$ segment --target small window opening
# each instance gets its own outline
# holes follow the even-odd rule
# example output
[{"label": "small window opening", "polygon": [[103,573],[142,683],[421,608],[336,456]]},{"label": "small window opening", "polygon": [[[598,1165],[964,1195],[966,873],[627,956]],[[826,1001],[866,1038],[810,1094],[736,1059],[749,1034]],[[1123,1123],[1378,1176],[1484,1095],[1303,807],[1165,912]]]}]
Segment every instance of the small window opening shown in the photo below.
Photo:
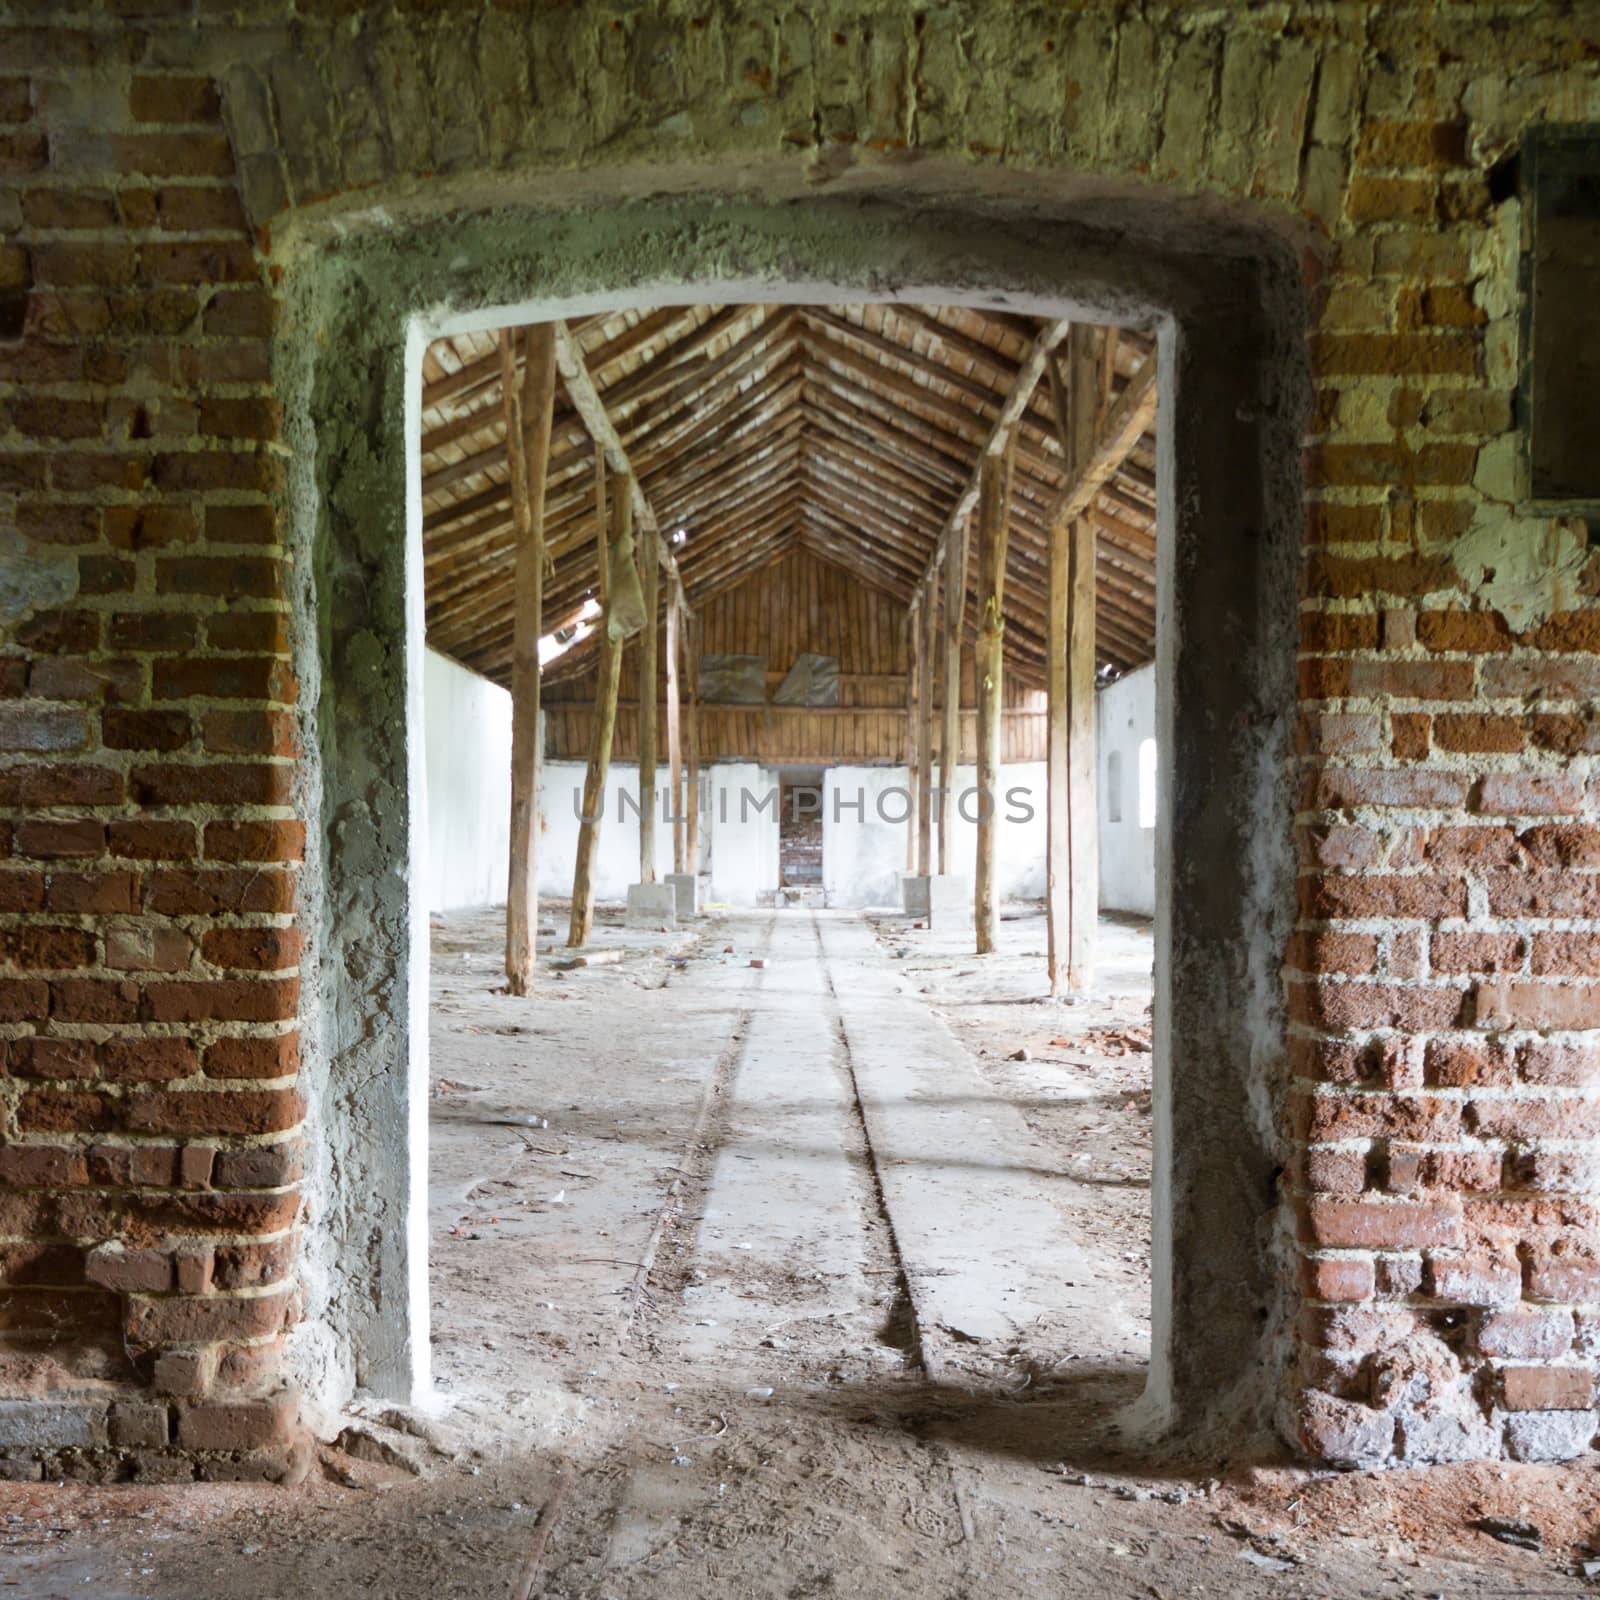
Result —
[{"label": "small window opening", "polygon": [[1156,821],[1157,746],[1155,739],[1146,739],[1140,743],[1138,754],[1138,813],[1139,827],[1147,829],[1154,828]]}]

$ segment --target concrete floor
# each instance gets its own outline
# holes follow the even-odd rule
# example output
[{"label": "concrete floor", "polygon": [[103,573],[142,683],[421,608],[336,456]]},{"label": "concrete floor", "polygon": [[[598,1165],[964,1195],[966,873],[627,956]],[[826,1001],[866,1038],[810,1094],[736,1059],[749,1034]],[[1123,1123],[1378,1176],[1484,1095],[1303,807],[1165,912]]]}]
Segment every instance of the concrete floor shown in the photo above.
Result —
[{"label": "concrete floor", "polygon": [[[447,918],[435,926],[431,1234],[438,1403],[417,1413],[371,1404],[329,1421],[313,1478],[296,1492],[221,1485],[180,1490],[0,1484],[0,1592],[69,1600],[287,1600],[315,1587],[394,1600],[639,1600],[901,1594],[966,1600],[996,1585],[1025,1600],[1085,1596],[1587,1593],[1568,1573],[1574,1545],[1600,1523],[1600,1491],[1591,1468],[1468,1467],[1398,1475],[1310,1473],[1272,1463],[1192,1470],[1177,1453],[1121,1445],[1115,1419],[1141,1385],[1148,1310],[1148,930],[1105,921],[1097,990],[1080,1006],[1054,1006],[1043,995],[1041,918],[1018,907],[990,958],[900,919],[797,910],[707,917],[674,937],[626,933],[605,918],[594,940],[620,960],[542,977],[533,998],[502,995],[496,913]],[[1540,1555],[1493,1545],[1471,1521],[1536,1505],[1548,1540]]]}]

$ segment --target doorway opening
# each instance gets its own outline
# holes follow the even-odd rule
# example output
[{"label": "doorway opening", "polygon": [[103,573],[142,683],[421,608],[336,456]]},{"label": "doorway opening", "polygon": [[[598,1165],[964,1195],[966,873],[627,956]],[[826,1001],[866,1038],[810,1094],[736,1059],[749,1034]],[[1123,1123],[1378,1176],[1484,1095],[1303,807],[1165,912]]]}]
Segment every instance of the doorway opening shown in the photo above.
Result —
[{"label": "doorway opening", "polygon": [[[1167,617],[1157,641],[1158,728],[1236,725],[1230,713],[1292,664],[1292,476],[1275,450],[1293,431],[1282,416],[1243,404],[1238,393],[1257,381],[1257,364],[1294,360],[1279,323],[1282,261],[1269,249],[1228,259],[1151,251],[1133,262],[1123,246],[1074,228],[1055,236],[1032,214],[1026,228],[986,218],[982,227],[956,230],[986,261],[977,287],[968,261],[941,284],[938,268],[950,242],[922,216],[905,235],[906,213],[896,210],[893,223],[866,225],[871,250],[898,257],[914,235],[921,270],[902,276],[890,306],[978,309],[1001,319],[1057,319],[1145,329],[1159,349],[1162,401],[1157,424],[1156,549],[1151,575]],[[1262,1046],[1281,1026],[1276,999],[1260,981],[1274,968],[1288,857],[1266,848],[1287,816],[1272,753],[1286,731],[1256,723],[1197,752],[1167,738],[1158,826],[1153,1201],[1152,1414],[1160,1421],[1211,1414],[1225,1393],[1236,1411],[1243,1393],[1263,1409],[1268,1402],[1255,1349],[1272,1325],[1273,1268],[1258,1227],[1273,1149],[1250,1096]],[[642,277],[619,308],[613,256],[585,261],[581,247],[519,268],[509,240],[496,242],[495,290],[477,302],[495,310],[459,312],[468,282],[452,283],[448,295],[425,273],[386,285],[382,294],[417,320],[404,369],[369,363],[401,380],[411,423],[409,457],[401,414],[379,403],[366,445],[381,477],[410,460],[410,584],[349,584],[330,614],[324,716],[343,735],[323,749],[323,809],[330,830],[370,807],[375,765],[404,795],[405,740],[389,741],[371,705],[359,708],[348,691],[360,675],[339,672],[375,639],[404,639],[398,620],[410,609],[413,658],[420,663],[425,599],[421,454],[425,353],[436,337],[558,318],[567,322],[625,309],[631,327],[679,307],[822,307],[837,315],[871,303],[838,258],[821,209],[802,219],[749,207],[750,240],[770,228],[789,254],[784,279],[751,285],[726,276],[698,303],[683,293],[684,260],[699,259],[691,212],[667,203],[653,223],[643,211],[630,212],[628,227]],[[331,1113],[358,1146],[391,1091],[404,1111],[399,1168],[408,1178],[401,1192],[379,1164],[376,1191],[349,1203],[352,1220],[387,1205],[408,1223],[356,1264],[333,1238],[331,1253],[352,1293],[336,1307],[346,1334],[367,1315],[388,1326],[391,1374],[413,1378],[424,1364],[415,1344],[427,1321],[412,1295],[361,1311],[372,1282],[394,1272],[414,1291],[426,1252],[412,1228],[422,1187],[417,1157],[427,1146],[417,1113],[428,1105],[415,1068],[403,1088],[390,1079],[360,1106],[330,1102]],[[344,561],[354,575],[389,558],[360,531],[361,516],[348,494],[327,500],[323,570],[336,575]],[[780,818],[759,816],[746,860],[713,843],[711,901],[722,886],[780,872]],[[329,848],[326,896],[334,945],[363,937],[359,908],[372,897],[351,874],[349,853]],[[749,788],[759,797],[789,752],[769,744],[705,773],[707,804]],[[1236,648],[1223,669],[1197,655],[1208,607],[1229,594],[1234,641],[1261,642],[1261,650]],[[366,932],[391,962],[427,948],[415,925],[385,916]],[[863,983],[859,992],[832,990],[846,1041],[854,1025],[868,1049],[881,1020],[859,1006],[873,987]],[[891,769],[859,780],[865,828],[893,827],[875,803],[895,786]],[[819,921],[815,948],[824,965],[861,956]],[[1265,536],[1244,546],[1230,538],[1242,496]],[[892,501],[903,521],[917,499],[915,477],[903,461]],[[1177,892],[1173,868],[1205,859],[1205,887]],[[1200,803],[1204,785],[1238,786],[1241,803],[1219,808]],[[1029,1259],[1023,1234],[1014,1245],[1025,1270],[1060,1276],[1061,1260]],[[413,965],[406,1015],[414,1045],[424,1031]],[[1024,565],[1010,592],[1036,595],[1045,575]],[[361,344],[360,319],[335,317],[337,341]],[[378,832],[372,848],[406,856],[422,850]],[[1209,1205],[1207,1238],[1191,1232],[1199,1193]],[[846,333],[847,368],[874,358]],[[352,997],[329,980],[329,1006],[348,1014]],[[855,487],[844,473],[827,490],[842,505]],[[1226,1161],[1204,1130],[1231,1128]],[[702,719],[741,714],[707,700],[699,707]],[[1260,1300],[1241,1305],[1238,1283],[1260,1282]],[[792,442],[803,456],[811,418],[801,417]],[[905,714],[868,707],[903,734]],[[359,1039],[338,1069],[346,1073],[368,1046]],[[1259,611],[1240,616],[1238,595],[1257,596]],[[911,391],[932,390],[914,371],[901,378]],[[627,741],[626,703],[618,714],[618,741]],[[1218,1005],[1219,996],[1240,985],[1237,1005]],[[1229,960],[1219,962],[1216,935],[1224,931]],[[659,958],[668,970],[682,953],[663,950]],[[838,386],[869,387],[846,371]],[[1218,1228],[1216,1218],[1231,1214],[1242,1226]],[[490,240],[473,235],[467,260]],[[1061,280],[1061,261],[1071,258],[1072,281]],[[316,472],[325,476],[338,462],[321,459]],[[513,281],[524,287],[520,298],[505,291]],[[960,1172],[959,1151],[945,1164]],[[610,272],[610,291],[594,288]],[[865,213],[850,205],[856,227]],[[1230,1249],[1239,1259],[1221,1270]]]},{"label": "doorway opening", "polygon": [[824,768],[784,767],[780,775],[780,887],[782,904],[819,906],[824,903],[823,818]]}]

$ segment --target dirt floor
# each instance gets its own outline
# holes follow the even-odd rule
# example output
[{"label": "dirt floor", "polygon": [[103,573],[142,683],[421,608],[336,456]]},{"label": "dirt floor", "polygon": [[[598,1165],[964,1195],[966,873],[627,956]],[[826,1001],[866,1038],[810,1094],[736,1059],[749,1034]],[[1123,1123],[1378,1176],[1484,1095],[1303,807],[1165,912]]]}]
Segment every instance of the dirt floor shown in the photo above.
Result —
[{"label": "dirt floor", "polygon": [[[498,917],[455,915],[435,925],[431,1206],[436,1405],[418,1413],[372,1403],[330,1420],[312,1477],[298,1489],[0,1484],[0,1591],[60,1600],[299,1600],[307,1592],[469,1600],[691,1600],[714,1596],[1119,1597],[1588,1594],[1581,1563],[1600,1526],[1600,1482],[1593,1459],[1554,1469],[1509,1465],[1341,1475],[1271,1461],[1193,1464],[1128,1442],[1118,1413],[1140,1393],[1148,1343],[1150,934],[1139,923],[1105,920],[1095,994],[1072,1006],[1044,998],[1042,917],[1021,907],[1002,924],[1002,951],[978,960],[963,935],[810,910],[709,915],[675,935],[626,933],[605,917],[591,948],[618,958],[545,975],[532,999],[500,994]],[[1475,1526],[1491,1516],[1536,1522],[1542,1549],[1509,1548]]]}]

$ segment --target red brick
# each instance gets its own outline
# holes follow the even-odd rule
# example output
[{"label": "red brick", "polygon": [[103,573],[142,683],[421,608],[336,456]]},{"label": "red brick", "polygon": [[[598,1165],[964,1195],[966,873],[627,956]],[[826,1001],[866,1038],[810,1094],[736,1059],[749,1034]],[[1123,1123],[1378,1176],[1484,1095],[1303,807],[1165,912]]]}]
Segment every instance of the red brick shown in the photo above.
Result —
[{"label": "red brick", "polygon": [[62,978],[51,982],[51,1016],[60,1021],[92,1023],[117,1023],[139,1020],[140,994],[138,985],[130,981],[112,979]]},{"label": "red brick", "polygon": [[1485,1355],[1516,1360],[1559,1360],[1571,1350],[1574,1334],[1574,1321],[1570,1311],[1527,1306],[1498,1310],[1485,1317],[1478,1331],[1477,1348]]},{"label": "red brick", "polygon": [[118,1103],[106,1095],[85,1091],[33,1090],[24,1095],[18,1105],[15,1121],[21,1132],[48,1132],[61,1133],[111,1131],[118,1126]]},{"label": "red brick", "polygon": [[1519,842],[1532,864],[1539,867],[1580,868],[1600,868],[1600,827],[1584,824],[1539,824],[1525,830],[1519,837]]},{"label": "red brick", "polygon": [[278,542],[277,514],[269,505],[247,505],[243,506],[209,506],[206,510],[206,537],[208,544],[272,544]]},{"label": "red brick", "polygon": [[1501,1369],[1503,1405],[1511,1411],[1550,1410],[1582,1410],[1592,1405],[1594,1394],[1594,1379],[1588,1368],[1561,1366],[1508,1366]]},{"label": "red brick", "polygon": [[26,924],[0,931],[0,951],[5,961],[15,968],[27,971],[74,969],[92,965],[96,956],[93,936],[81,928]]},{"label": "red brick", "polygon": [[1600,916],[1600,875],[1552,872],[1493,872],[1485,875],[1489,913],[1494,916]]},{"label": "red brick", "polygon": [[0,1184],[8,1188],[40,1187],[54,1189],[82,1186],[88,1182],[87,1160],[82,1149],[13,1144],[0,1147]]},{"label": "red brick", "polygon": [[299,979],[212,979],[183,982],[150,983],[145,991],[148,1014],[156,1021],[196,1022],[213,1021],[278,1021],[294,1017],[298,1005]]},{"label": "red brick", "polygon": [[107,1080],[117,1082],[160,1082],[189,1077],[198,1070],[198,1054],[193,1041],[175,1037],[147,1036],[109,1039],[99,1046],[99,1061],[101,1073]]},{"label": "red brick", "polygon": [[49,1014],[49,985],[39,979],[0,978],[0,1022],[42,1022]]},{"label": "red brick", "polygon": [[208,1077],[218,1079],[265,1079],[293,1076],[299,1069],[299,1043],[297,1034],[289,1033],[256,1038],[226,1038],[214,1042],[205,1052],[205,1072]]},{"label": "red brick", "polygon": [[213,649],[281,655],[288,655],[290,648],[288,613],[278,610],[243,611],[235,609],[209,617],[206,630],[207,642]]},{"label": "red brick", "polygon": [[1429,834],[1425,852],[1429,865],[1444,869],[1479,868],[1487,866],[1508,866],[1521,861],[1521,851],[1517,838],[1509,827],[1481,825],[1438,828]]},{"label": "red brick", "polygon": [[205,933],[201,942],[201,953],[206,960],[220,967],[253,970],[278,970],[295,966],[299,959],[301,940],[299,930],[288,928],[216,928]]},{"label": "red brick", "polygon": [[1600,1083],[1600,1045],[1588,1042],[1533,1040],[1520,1045],[1517,1055],[1518,1072],[1523,1082],[1547,1086],[1589,1087]]},{"label": "red brick", "polygon": [[1434,719],[1434,739],[1440,749],[1459,753],[1521,753],[1526,742],[1522,718],[1482,713],[1461,713],[1457,714],[1439,714]]},{"label": "red brick", "polygon": [[209,304],[204,317],[203,330],[208,337],[230,337],[264,338],[273,334],[276,317],[276,303],[272,295],[260,289],[238,289],[216,295]]},{"label": "red brick", "polygon": [[[1377,617],[1367,613],[1302,611],[1300,621],[1300,650],[1307,653],[1350,651],[1374,648],[1378,642]],[[1343,521],[1349,513],[1358,513],[1363,542],[1369,531],[1371,539],[1376,539],[1381,531],[1381,511],[1376,507],[1353,508],[1314,504],[1308,513],[1316,524],[1334,515]],[[1358,538],[1353,525],[1350,539]]]},{"label": "red brick", "polygon": [[1585,807],[1583,785],[1577,779],[1559,776],[1528,776],[1520,774],[1490,774],[1479,781],[1474,798],[1474,809],[1483,814],[1498,815],[1553,815],[1578,813]]},{"label": "red brick", "polygon": [[272,655],[218,658],[182,658],[155,662],[152,695],[157,700],[200,698],[293,702],[296,692],[294,675],[286,662]]},{"label": "red brick", "polygon": [[111,642],[116,648],[149,651],[180,650],[192,649],[198,640],[197,619],[185,613],[163,612],[118,613],[111,621]]},{"label": "red brick", "polygon": [[1291,1019],[1330,1029],[1363,1028],[1397,1028],[1420,1030],[1458,1026],[1466,997],[1459,989],[1405,984],[1318,981],[1291,983],[1288,988]]},{"label": "red brick", "polygon": [[1374,1266],[1371,1256],[1308,1258],[1304,1264],[1305,1292],[1314,1299],[1340,1302],[1369,1300],[1374,1292]]},{"label": "red brick", "polygon": [[27,705],[0,705],[0,751],[46,754],[85,748],[89,741],[87,718],[82,711],[69,709],[39,708]]},{"label": "red brick", "polygon": [[270,711],[218,711],[207,712],[203,720],[203,741],[207,752],[229,755],[253,755],[287,757],[298,753],[298,742],[293,718],[289,713]]},{"label": "red brick", "polygon": [[1433,970],[1442,973],[1495,973],[1520,971],[1526,949],[1521,935],[1512,934],[1435,932],[1431,938],[1430,951]]},{"label": "red brick", "polygon": [[[265,452],[248,450],[203,449],[159,454],[154,463],[153,481],[159,490],[171,494],[216,491],[272,493],[281,488],[284,476],[281,461]],[[217,582],[163,570],[165,563],[157,564],[156,587],[158,593],[228,593],[226,589],[190,587],[196,581]],[[275,577],[270,584],[258,579],[234,592],[258,598],[277,598],[282,594]],[[200,563],[207,558],[188,558]],[[246,559],[233,557],[233,564]]]},{"label": "red brick", "polygon": [[1521,1267],[1514,1253],[1499,1254],[1477,1250],[1457,1256],[1431,1256],[1426,1263],[1425,1282],[1426,1292],[1437,1299],[1457,1304],[1480,1306],[1503,1306],[1517,1303],[1521,1299],[1522,1283]]},{"label": "red brick", "polygon": [[1406,761],[1427,759],[1431,753],[1433,718],[1425,713],[1404,713],[1396,712],[1391,714],[1391,751],[1395,759]]},{"label": "red brick", "polygon": [[[128,1306],[127,1337],[134,1346],[152,1347],[259,1338],[274,1334],[282,1327],[288,1296],[282,1295],[244,1297],[208,1296],[202,1298],[174,1297],[154,1299],[134,1298]],[[186,1427],[187,1419],[199,1410],[214,1410],[209,1407],[180,1412],[179,1443],[188,1448],[241,1448],[197,1442],[244,1435]],[[241,1402],[238,1410],[250,1405],[263,1410],[262,1402]]]},{"label": "red brick", "polygon": [[110,927],[105,930],[103,964],[111,970],[175,972],[188,970],[193,960],[193,942],[189,934],[181,929],[149,924]]},{"label": "red brick", "polygon": [[187,506],[142,505],[104,508],[103,519],[106,538],[115,548],[134,551],[163,548],[176,544],[190,543],[199,535],[195,512]]},{"label": "red brick", "polygon": [[55,1079],[72,1079],[93,1078],[98,1075],[96,1048],[92,1040],[45,1037],[32,1037],[12,1041],[9,1057],[10,1072],[15,1076]]},{"label": "red brick", "polygon": [[108,749],[176,751],[188,745],[192,736],[192,725],[187,713],[175,711],[143,711],[109,710],[102,714],[101,723],[102,739]]},{"label": "red brick", "polygon": [[1383,1092],[1344,1092],[1306,1096],[1301,1120],[1305,1139],[1313,1143],[1328,1143],[1356,1138],[1399,1138],[1414,1141],[1437,1142],[1455,1139],[1459,1134],[1461,1110],[1459,1101],[1445,1096]]},{"label": "red brick", "polygon": [[303,1174],[300,1140],[291,1140],[279,1143],[236,1150],[218,1150],[212,1182],[219,1188],[274,1188],[297,1183]]},{"label": "red brick", "polygon": [[1461,878],[1420,874],[1342,875],[1322,874],[1303,876],[1299,881],[1301,911],[1304,916],[1320,918],[1375,917],[1406,917],[1426,919],[1465,916],[1467,908],[1467,889]]},{"label": "red brick", "polygon": [[[192,1405],[179,1410],[178,1443],[186,1449],[243,1452],[270,1449],[290,1442],[299,1417],[293,1399],[286,1395],[272,1400],[246,1400],[223,1404]],[[268,1303],[277,1304],[275,1297]]]},{"label": "red brick", "polygon": [[164,186],[156,194],[157,222],[165,230],[194,233],[212,230],[240,235],[247,229],[247,221],[238,195],[233,189],[178,186]]},{"label": "red brick", "polygon": [[1308,1221],[1312,1239],[1324,1248],[1408,1249],[1459,1246],[1461,1232],[1460,1202],[1448,1197],[1430,1201],[1313,1199],[1308,1204]]},{"label": "red brick", "polygon": [[1586,1098],[1511,1099],[1476,1097],[1467,1104],[1465,1119],[1468,1126],[1477,1137],[1485,1139],[1587,1139],[1600,1136],[1600,1103]]},{"label": "red brick", "polygon": [[1555,1240],[1547,1248],[1532,1252],[1528,1280],[1528,1295],[1535,1300],[1567,1304],[1600,1302],[1600,1259],[1595,1256],[1587,1242]]},{"label": "red brick", "polygon": [[1474,1008],[1477,1025],[1503,1029],[1583,1029],[1600,1027],[1600,985],[1541,982],[1527,979],[1503,978],[1478,983],[1475,988]]},{"label": "red brick", "polygon": [[128,1103],[126,1120],[129,1130],[182,1135],[256,1135],[284,1131],[299,1124],[305,1112],[299,1095],[291,1089],[264,1090],[213,1090],[156,1091],[139,1096]]},{"label": "red brick", "polygon": [[220,763],[212,765],[172,764],[163,766],[145,765],[134,768],[130,776],[130,789],[134,800],[147,805],[287,805],[291,799],[292,773],[288,766],[259,763]]},{"label": "red brick", "polygon": [[212,822],[205,826],[205,855],[214,860],[228,861],[295,862],[304,858],[305,823],[296,820],[263,822]]},{"label": "red brick", "polygon": [[261,868],[236,868],[152,870],[146,878],[145,908],[166,915],[214,915],[220,913],[260,912],[285,913],[294,908],[295,880],[293,873]]},{"label": "red brick", "polygon": [[112,134],[108,141],[108,153],[118,171],[141,177],[228,177],[233,173],[233,159],[229,139],[221,133]]},{"label": "red brick", "polygon": [[216,86],[208,77],[138,74],[132,80],[129,101],[133,121],[143,123],[192,123],[215,122],[220,119],[220,101]]},{"label": "red brick", "polygon": [[[282,599],[281,564],[273,558],[243,556],[223,557],[195,557],[165,557],[156,563],[156,585],[158,593],[274,599]],[[208,484],[200,487],[250,487],[245,484]],[[218,459],[252,461],[253,457],[222,456]]]},{"label": "red brick", "polygon": [[121,1293],[150,1292],[168,1292],[174,1285],[173,1257],[167,1252],[140,1249],[129,1250],[114,1240],[89,1252],[85,1276],[90,1283]]},{"label": "red brick", "polygon": [[18,821],[15,829],[14,850],[20,856],[53,859],[95,857],[103,853],[106,847],[106,823],[95,819],[60,820],[25,818]]},{"label": "red brick", "polygon": [[196,854],[196,829],[193,823],[181,820],[154,820],[139,818],[112,821],[107,829],[110,854],[118,857],[148,860],[191,860]]},{"label": "red brick", "polygon": [[137,882],[133,874],[125,872],[77,873],[52,872],[47,881],[47,904],[52,911],[86,914],[134,911]]},{"label": "red brick", "polygon": [[1377,967],[1378,941],[1375,935],[1361,933],[1305,932],[1295,935],[1291,942],[1288,964],[1293,970],[1313,974],[1333,973],[1360,976],[1374,973]]},{"label": "red brick", "polygon": [[1532,935],[1531,970],[1535,975],[1585,977],[1600,971],[1600,933],[1543,932]]}]

